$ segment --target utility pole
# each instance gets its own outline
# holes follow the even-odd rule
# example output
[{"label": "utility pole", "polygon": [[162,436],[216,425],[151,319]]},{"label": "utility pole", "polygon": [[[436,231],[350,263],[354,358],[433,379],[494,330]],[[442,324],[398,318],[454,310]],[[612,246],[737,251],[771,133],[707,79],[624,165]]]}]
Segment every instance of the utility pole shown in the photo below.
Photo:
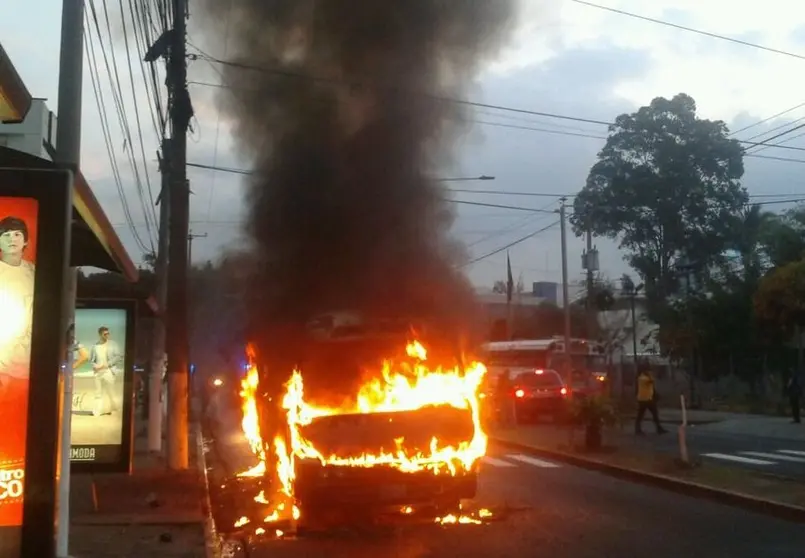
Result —
[{"label": "utility pole", "polygon": [[188,264],[189,268],[192,268],[192,246],[194,239],[199,238],[205,238],[209,235],[207,233],[197,234],[193,234],[191,230],[187,236],[188,248]]},{"label": "utility pole", "polygon": [[599,269],[598,262],[598,251],[593,247],[592,240],[592,228],[588,225],[586,233],[586,249],[582,256],[582,267],[586,272],[586,308],[588,331],[588,337],[597,329],[597,305],[594,275]]},{"label": "utility pole", "polygon": [[156,284],[156,296],[159,314],[154,322],[152,342],[151,368],[149,377],[148,418],[148,451],[157,453],[162,451],[162,388],[165,357],[167,282],[169,237],[169,228],[170,196],[169,192],[171,144],[169,139],[163,137],[162,155],[159,159],[159,166],[161,174],[161,191],[158,199],[159,211],[158,243],[155,266]]},{"label": "utility pole", "polygon": [[169,90],[171,131],[170,185],[169,198],[170,208],[169,237],[167,330],[166,343],[168,362],[168,467],[173,470],[186,470],[189,464],[188,441],[189,434],[188,411],[189,340],[188,335],[187,288],[188,257],[186,240],[189,230],[189,186],[186,174],[187,130],[193,111],[187,87],[186,44],[186,25],[187,9],[186,0],[172,0],[174,17],[168,65],[167,80]]},{"label": "utility pole", "polygon": [[571,321],[568,272],[566,227],[566,204],[567,198],[560,198],[561,205],[559,210],[560,220],[562,281],[564,325],[564,360],[566,383],[572,398],[572,368],[570,360],[571,336]]},{"label": "utility pole", "polygon": [[[56,162],[78,173],[80,164],[82,107],[84,8],[84,0],[62,0],[62,11],[57,114],[58,120],[56,143]],[[62,374],[63,394],[61,425],[58,491],[58,505],[57,532],[55,543],[55,554],[60,558],[66,558],[68,554],[70,515],[70,461],[73,376],[72,370],[74,355],[65,345],[66,361]],[[71,268],[64,286],[62,316],[64,320],[62,331],[66,332],[74,320],[78,268]],[[54,539],[42,533],[38,548],[23,548],[24,555],[48,557],[54,555]],[[47,498],[47,494],[41,494],[41,498]]]}]

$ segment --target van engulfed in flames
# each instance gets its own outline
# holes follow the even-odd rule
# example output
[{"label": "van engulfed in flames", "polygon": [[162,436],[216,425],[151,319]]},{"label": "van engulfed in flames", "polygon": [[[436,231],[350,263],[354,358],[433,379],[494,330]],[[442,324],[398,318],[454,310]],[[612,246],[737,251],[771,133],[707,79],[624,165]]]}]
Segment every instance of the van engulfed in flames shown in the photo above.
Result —
[{"label": "van engulfed in flames", "polygon": [[[274,460],[281,489],[274,491],[282,501],[269,502],[262,493],[257,500],[270,506],[263,522],[300,519],[301,470],[304,464],[312,464],[319,471],[340,471],[336,477],[368,475],[409,475],[446,481],[471,475],[473,483],[479,462],[487,451],[487,437],[481,425],[478,395],[487,370],[480,362],[446,368],[429,366],[427,350],[419,341],[413,341],[406,346],[407,359],[402,362],[386,361],[376,377],[361,386],[352,401],[339,407],[324,407],[305,400],[303,372],[295,369],[286,385],[282,406],[287,417],[288,435],[275,438],[272,444],[265,445],[260,434],[257,399],[259,382],[257,367],[253,363],[242,383],[243,413],[242,428],[259,463],[240,475],[257,477],[265,474],[268,459]],[[377,425],[392,445],[365,447],[343,442],[344,432],[356,431],[369,418],[374,432]],[[452,513],[435,518],[442,524],[481,522],[473,517]],[[410,514],[412,509],[407,503],[399,509],[402,514]],[[453,423],[460,426],[442,437],[439,433],[448,431]],[[364,432],[358,439],[369,446]],[[399,429],[412,435],[394,435]],[[489,515],[488,510],[481,510],[481,518]],[[335,428],[327,427],[331,423],[337,423]]]}]

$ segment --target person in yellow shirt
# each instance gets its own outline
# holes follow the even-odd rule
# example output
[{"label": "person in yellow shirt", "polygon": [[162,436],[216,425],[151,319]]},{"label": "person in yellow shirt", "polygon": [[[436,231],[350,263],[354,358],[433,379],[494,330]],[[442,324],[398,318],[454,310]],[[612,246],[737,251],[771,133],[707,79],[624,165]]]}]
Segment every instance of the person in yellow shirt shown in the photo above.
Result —
[{"label": "person in yellow shirt", "polygon": [[647,410],[651,413],[658,435],[667,432],[662,426],[659,419],[657,405],[657,393],[655,387],[654,381],[650,374],[648,363],[641,363],[638,365],[637,388],[637,401],[638,407],[635,428],[635,432],[638,436],[643,434],[642,427],[642,422]]}]

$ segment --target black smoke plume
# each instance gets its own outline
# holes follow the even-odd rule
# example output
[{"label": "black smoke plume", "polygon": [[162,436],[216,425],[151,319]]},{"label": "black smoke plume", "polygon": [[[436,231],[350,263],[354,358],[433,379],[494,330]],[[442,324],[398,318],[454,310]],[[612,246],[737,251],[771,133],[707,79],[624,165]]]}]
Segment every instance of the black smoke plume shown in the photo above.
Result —
[{"label": "black smoke plume", "polygon": [[253,244],[256,271],[249,298],[253,326],[263,340],[272,338],[271,353],[291,353],[304,322],[320,312],[355,309],[369,318],[429,319],[457,331],[472,323],[473,291],[456,265],[460,251],[447,235],[454,215],[443,184],[432,178],[449,160],[453,139],[466,128],[466,107],[443,98],[464,98],[482,63],[489,61],[504,41],[514,12],[511,0],[206,0],[205,20],[229,27],[228,65],[224,67],[226,113],[232,118],[239,151],[253,160],[255,173],[248,196],[249,219],[247,231]]}]

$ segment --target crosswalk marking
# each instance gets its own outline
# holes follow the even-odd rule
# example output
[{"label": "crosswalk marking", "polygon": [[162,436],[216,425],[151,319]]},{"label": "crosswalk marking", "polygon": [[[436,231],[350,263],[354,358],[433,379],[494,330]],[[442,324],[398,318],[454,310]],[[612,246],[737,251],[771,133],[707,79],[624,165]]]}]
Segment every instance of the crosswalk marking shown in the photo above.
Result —
[{"label": "crosswalk marking", "polygon": [[805,457],[805,451],[787,450],[783,449],[781,450],[777,450],[781,453],[783,453],[797,456],[801,456]]},{"label": "crosswalk marking", "polygon": [[[788,455],[781,453],[785,450],[780,450],[780,453],[773,453],[750,451],[741,452],[742,454],[749,455],[755,457],[777,460],[790,462],[801,463],[805,463],[805,457],[796,457]],[[804,454],[805,456],[805,452],[800,452]]]},{"label": "crosswalk marking", "polygon": [[500,467],[505,468],[515,467],[514,464],[503,460],[494,458],[489,456],[485,456],[482,460],[482,464],[489,465],[496,467]]},{"label": "crosswalk marking", "polygon": [[772,461],[756,459],[734,455],[719,453],[708,453],[703,455],[707,457],[729,461],[733,461],[743,463],[757,465],[772,465],[775,463]]},{"label": "crosswalk marking", "polygon": [[555,468],[560,466],[557,464],[527,456],[519,454],[506,456],[511,459],[536,466],[546,468]]}]

